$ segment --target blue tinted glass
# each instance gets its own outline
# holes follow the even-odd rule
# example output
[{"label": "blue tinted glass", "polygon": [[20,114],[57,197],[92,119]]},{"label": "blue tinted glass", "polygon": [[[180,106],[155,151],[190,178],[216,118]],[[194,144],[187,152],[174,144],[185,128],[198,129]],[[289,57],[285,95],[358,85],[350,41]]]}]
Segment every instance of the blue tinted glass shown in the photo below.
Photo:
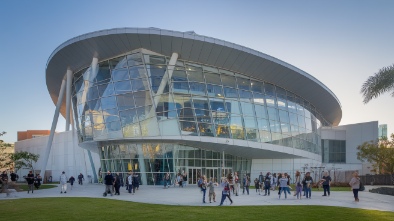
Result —
[{"label": "blue tinted glass", "polygon": [[269,125],[267,120],[262,118],[256,118],[258,126],[259,129],[262,130],[269,131]]},{"label": "blue tinted glass", "polygon": [[236,80],[234,76],[224,75],[222,73],[221,77],[223,86],[226,86],[235,88],[236,86]]},{"label": "blue tinted glass", "polygon": [[98,91],[96,86],[92,86],[94,87],[90,87],[88,90],[87,96],[87,100],[93,100],[98,98],[99,96]]},{"label": "blue tinted glass", "polygon": [[124,93],[131,92],[131,85],[129,81],[123,81],[121,82],[115,82],[114,84],[115,88],[115,92],[116,94],[120,94]]},{"label": "blue tinted glass", "polygon": [[241,101],[252,102],[252,93],[249,91],[239,90],[239,96]]},{"label": "blue tinted glass", "polygon": [[187,81],[186,72],[183,70],[174,70],[172,76],[172,81],[181,81],[185,82]]},{"label": "blue tinted glass", "polygon": [[275,86],[271,84],[267,83],[264,84],[265,89],[265,93],[268,95],[274,96],[276,95],[275,90]]},{"label": "blue tinted glass", "polygon": [[148,81],[145,79],[135,79],[131,81],[132,85],[133,92],[134,91],[149,90]]},{"label": "blue tinted glass", "polygon": [[112,83],[108,83],[110,84],[98,85],[98,92],[100,97],[104,97],[112,95],[114,95],[114,87]]},{"label": "blue tinted glass", "polygon": [[235,114],[241,114],[241,110],[239,104],[239,102],[238,101],[228,100],[226,98],[225,102],[227,107],[227,111]]},{"label": "blue tinted glass", "polygon": [[138,66],[134,67],[129,67],[129,72],[130,78],[134,79],[137,78],[145,78],[147,77],[146,72],[144,66]]},{"label": "blue tinted glass", "polygon": [[269,107],[267,107],[268,115],[269,115],[269,119],[272,120],[279,121],[278,113],[277,109]]},{"label": "blue tinted glass", "polygon": [[189,86],[187,82],[174,82],[173,85],[173,91],[179,93],[185,93],[189,94]]},{"label": "blue tinted glass", "polygon": [[201,83],[191,82],[189,83],[190,89],[190,93],[193,94],[202,95],[206,95],[205,90],[206,92],[205,85],[206,84]]},{"label": "blue tinted glass", "polygon": [[254,103],[265,104],[265,98],[263,94],[257,93],[253,93],[253,101]]},{"label": "blue tinted glass", "polygon": [[110,110],[105,110],[102,112],[104,117],[104,122],[106,122],[119,121],[118,110],[116,109],[108,109]]},{"label": "blue tinted glass", "polygon": [[288,112],[281,110],[279,110],[280,121],[284,123],[289,123],[289,119]]},{"label": "blue tinted glass", "polygon": [[138,122],[138,118],[137,114],[136,109],[132,109],[130,110],[122,111],[119,113],[122,125],[124,126],[130,124],[132,124]]},{"label": "blue tinted glass", "polygon": [[238,77],[237,79],[238,87],[239,89],[250,90],[250,83],[249,79],[241,78]]},{"label": "blue tinted glass", "polygon": [[252,81],[251,82],[251,90],[254,92],[260,93],[264,93],[263,83],[262,82]]},{"label": "blue tinted glass", "polygon": [[261,105],[256,105],[255,103],[255,107],[256,117],[263,118],[268,118],[265,106]]},{"label": "blue tinted glass", "polygon": [[117,101],[119,110],[121,110],[130,109],[135,107],[134,101],[133,94],[129,93],[130,94],[126,94],[118,95],[117,97]]},{"label": "blue tinted glass", "polygon": [[271,96],[268,96],[267,94],[266,98],[266,102],[267,106],[272,107],[276,107],[276,101],[275,97]]},{"label": "blue tinted glass", "polygon": [[102,108],[103,110],[108,109],[112,109],[117,107],[117,105],[116,100],[114,96],[112,96],[110,97],[102,98],[101,100]]},{"label": "blue tinted glass", "polygon": [[224,90],[225,97],[231,99],[238,99],[238,96],[237,89],[225,87]]},{"label": "blue tinted glass", "polygon": [[257,128],[256,121],[257,120],[253,117],[244,117],[244,120],[245,128]]},{"label": "blue tinted glass", "polygon": [[203,97],[193,97],[193,104],[195,109],[204,109],[208,110],[209,108],[209,103],[207,99]]},{"label": "blue tinted glass", "polygon": [[133,93],[134,94],[134,98],[136,107],[143,106],[153,105],[152,104],[152,102],[149,91],[142,91]]},{"label": "blue tinted glass", "polygon": [[208,96],[213,97],[223,97],[223,95],[222,86],[207,84],[207,90]]},{"label": "blue tinted glass", "polygon": [[148,70],[148,74],[149,72],[151,77],[155,77],[162,78],[164,75],[166,71],[166,70],[165,66],[156,66],[150,65],[150,68]]},{"label": "blue tinted glass", "polygon": [[220,76],[218,73],[207,73],[206,71],[205,75],[206,83],[209,84],[214,84],[221,85],[221,81]]},{"label": "blue tinted glass", "polygon": [[119,81],[128,80],[129,78],[128,69],[116,69],[118,70],[113,70],[112,73],[112,77],[113,81]]},{"label": "blue tinted glass", "polygon": [[253,108],[253,104],[249,103],[241,102],[240,101],[242,109],[242,114],[245,115],[254,116],[255,114]]}]

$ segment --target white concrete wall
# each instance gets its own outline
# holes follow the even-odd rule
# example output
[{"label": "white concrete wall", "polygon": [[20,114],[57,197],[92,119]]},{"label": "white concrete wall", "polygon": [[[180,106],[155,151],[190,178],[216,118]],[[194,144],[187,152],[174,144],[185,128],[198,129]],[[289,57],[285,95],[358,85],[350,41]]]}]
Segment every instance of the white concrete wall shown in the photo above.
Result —
[{"label": "white concrete wall", "polygon": [[[69,178],[71,176],[77,177],[81,173],[83,174],[86,182],[89,174],[93,177],[93,173],[87,150],[80,147],[79,148],[76,134],[72,135],[73,131],[68,131],[55,134],[46,170],[48,171],[52,171],[52,175],[53,181],[58,181],[63,170]],[[48,141],[49,136],[44,136],[26,140],[15,142],[15,151],[27,151],[35,154],[39,154],[42,157]],[[100,166],[100,159],[98,154],[91,152],[96,171],[95,172],[96,174]],[[41,170],[43,159],[41,157],[34,166],[34,170]],[[29,169],[21,169],[18,173],[20,177],[27,175]]]}]

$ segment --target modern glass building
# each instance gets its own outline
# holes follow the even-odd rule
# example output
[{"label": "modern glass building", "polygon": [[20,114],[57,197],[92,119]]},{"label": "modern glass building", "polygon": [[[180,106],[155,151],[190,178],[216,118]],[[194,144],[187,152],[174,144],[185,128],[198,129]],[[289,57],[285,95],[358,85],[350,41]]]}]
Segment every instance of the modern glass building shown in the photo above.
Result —
[{"label": "modern glass building", "polygon": [[[123,28],[95,32],[76,37],[60,45],[51,55],[47,64],[46,77],[49,93],[63,115],[71,121],[75,122],[80,146],[100,154],[102,170],[109,170],[122,173],[132,170],[141,174],[142,184],[160,184],[164,173],[187,172],[189,183],[195,183],[200,174],[218,178],[231,171],[250,173],[254,159],[288,159],[303,158],[322,162],[321,126],[335,126],[339,124],[342,114],[340,103],[334,94],[322,83],[310,75],[284,62],[265,54],[231,43],[189,32],[179,32],[150,28],[145,29]],[[63,93],[67,98],[62,101]]]}]

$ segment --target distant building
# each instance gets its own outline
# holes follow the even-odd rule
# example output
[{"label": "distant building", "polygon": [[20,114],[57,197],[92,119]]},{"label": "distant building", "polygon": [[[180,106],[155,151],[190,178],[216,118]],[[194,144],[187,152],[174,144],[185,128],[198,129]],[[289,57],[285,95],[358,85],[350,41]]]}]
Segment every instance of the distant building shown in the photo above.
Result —
[{"label": "distant building", "polygon": [[381,124],[380,126],[379,124],[378,135],[379,139],[383,138],[384,137],[388,138],[387,129],[387,124]]},{"label": "distant building", "polygon": [[20,141],[28,139],[30,139],[43,136],[48,136],[50,134],[50,130],[28,130],[26,131],[18,131],[17,134],[17,140]]}]

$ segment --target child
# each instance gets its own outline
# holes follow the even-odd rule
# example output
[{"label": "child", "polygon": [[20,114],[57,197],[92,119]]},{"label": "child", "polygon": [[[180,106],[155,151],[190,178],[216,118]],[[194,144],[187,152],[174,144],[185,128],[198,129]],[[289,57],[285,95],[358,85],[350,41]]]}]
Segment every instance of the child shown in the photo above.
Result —
[{"label": "child", "polygon": [[260,186],[258,178],[255,178],[254,182],[256,191],[256,194],[259,190],[259,186]]}]

